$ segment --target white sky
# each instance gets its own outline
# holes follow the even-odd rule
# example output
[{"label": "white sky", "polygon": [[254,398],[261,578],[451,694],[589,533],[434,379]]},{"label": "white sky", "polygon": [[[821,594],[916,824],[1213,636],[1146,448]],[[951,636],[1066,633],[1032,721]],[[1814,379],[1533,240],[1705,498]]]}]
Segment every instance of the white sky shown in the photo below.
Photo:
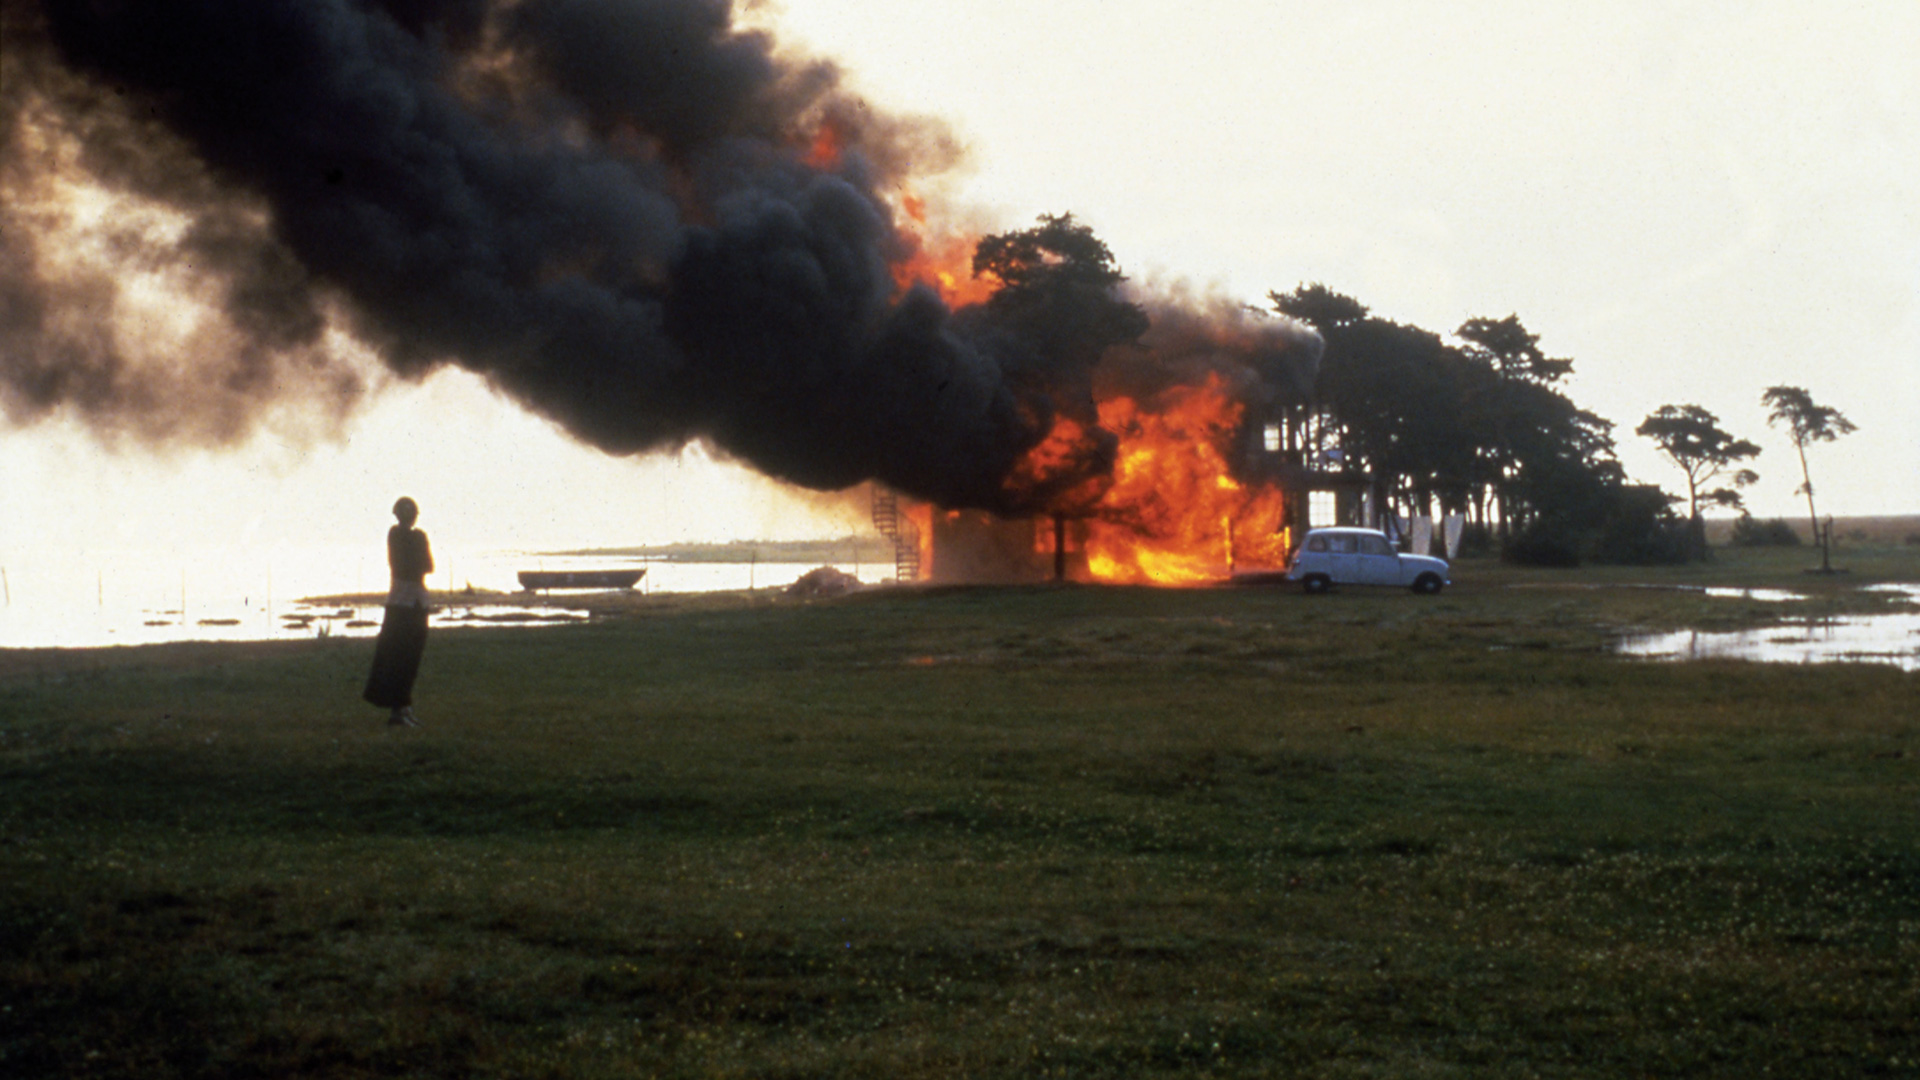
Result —
[{"label": "white sky", "polygon": [[[768,15],[811,51],[841,60],[854,86],[887,109],[944,116],[974,151],[959,192],[998,228],[1024,227],[1039,213],[1070,211],[1095,228],[1135,278],[1195,281],[1249,302],[1312,280],[1357,297],[1380,315],[1446,333],[1470,317],[1518,313],[1549,353],[1575,359],[1572,398],[1616,423],[1621,456],[1633,478],[1676,489],[1681,479],[1631,428],[1662,403],[1698,403],[1765,448],[1748,502],[1763,516],[1803,513],[1791,447],[1766,424],[1758,395],[1774,383],[1802,384],[1861,428],[1813,455],[1822,513],[1920,513],[1920,62],[1920,3],[1789,3],[1155,3],[1072,0],[783,0]],[[858,527],[859,508],[820,515],[743,472],[693,459],[614,460],[583,449],[457,374],[385,396],[349,424],[344,443],[296,447],[265,438],[234,452],[155,459],[106,452],[60,424],[0,432],[0,546],[124,546],[159,540],[350,541],[381,534],[392,498],[405,491],[423,503],[423,525],[468,547],[840,535]]]}]

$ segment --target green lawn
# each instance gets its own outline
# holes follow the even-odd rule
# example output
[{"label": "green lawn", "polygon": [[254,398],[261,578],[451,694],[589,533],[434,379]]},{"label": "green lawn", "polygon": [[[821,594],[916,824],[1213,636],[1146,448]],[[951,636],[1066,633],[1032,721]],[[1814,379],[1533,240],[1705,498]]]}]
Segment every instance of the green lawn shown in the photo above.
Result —
[{"label": "green lawn", "polygon": [[1839,585],[1801,580],[1808,552],[1734,554],[1689,570],[1545,575],[1465,562],[1440,598],[1241,589],[1020,588],[884,591],[809,605],[739,597],[665,603],[580,627],[443,631],[431,640],[418,698],[425,729],[391,730],[357,698],[367,641],[0,654],[0,1071],[23,1076],[1007,1076],[1920,1076],[1920,676],[1887,667],[1640,663],[1611,656],[1607,644],[1621,628],[1749,624],[1775,608],[1672,590],[1573,588],[1604,581],[1777,583],[1816,591],[1801,609],[1861,606],[1851,587],[1877,577],[1920,578],[1920,555],[1886,547]]}]

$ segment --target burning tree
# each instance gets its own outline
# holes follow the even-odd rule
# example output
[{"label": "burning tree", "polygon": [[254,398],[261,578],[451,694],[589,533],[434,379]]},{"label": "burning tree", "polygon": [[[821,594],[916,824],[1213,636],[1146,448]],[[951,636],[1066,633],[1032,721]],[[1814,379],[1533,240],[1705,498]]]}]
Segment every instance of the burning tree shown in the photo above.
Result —
[{"label": "burning tree", "polygon": [[1046,392],[1029,397],[1051,409],[1049,432],[1007,477],[1008,511],[1050,517],[1056,575],[1063,573],[1068,536],[1084,557],[1085,573],[1097,581],[1175,584],[1217,580],[1238,565],[1279,566],[1286,562],[1285,499],[1273,478],[1249,467],[1249,446],[1259,444],[1254,417],[1265,418],[1275,400],[1311,383],[1321,343],[1306,327],[1221,300],[1181,296],[1131,297],[1107,247],[1070,215],[1042,216],[1037,227],[983,239],[974,258],[975,271],[1000,285],[985,305],[987,312],[1041,344],[1026,378]]},{"label": "burning tree", "polygon": [[1149,321],[1142,307],[1118,297],[1117,290],[1125,280],[1108,246],[1087,227],[1068,214],[1041,214],[1035,227],[985,237],[976,246],[972,270],[999,283],[986,305],[1002,314],[1008,325],[1024,328],[1041,352],[1058,365],[1090,370],[1109,346],[1135,342],[1148,329]]},{"label": "burning tree", "polygon": [[1010,380],[1027,391],[1025,399],[1049,435],[1011,476],[1008,488],[1012,509],[1042,508],[1060,514],[1073,508],[1072,488],[1084,488],[1079,500],[1097,490],[1111,470],[1116,444],[1111,432],[1099,426],[1092,386],[1093,372],[1109,348],[1135,343],[1151,324],[1143,308],[1117,295],[1124,278],[1106,244],[1070,214],[1042,215],[1035,227],[985,237],[977,246],[972,264],[974,273],[998,283],[984,310],[1030,345],[1009,366]]}]

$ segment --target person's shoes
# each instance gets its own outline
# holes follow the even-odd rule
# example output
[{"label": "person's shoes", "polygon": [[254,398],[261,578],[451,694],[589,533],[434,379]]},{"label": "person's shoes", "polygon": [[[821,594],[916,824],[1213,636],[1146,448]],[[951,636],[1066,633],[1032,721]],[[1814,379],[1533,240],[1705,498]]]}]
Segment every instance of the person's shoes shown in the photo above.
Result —
[{"label": "person's shoes", "polygon": [[418,728],[420,725],[410,706],[394,710],[389,721],[390,726]]}]

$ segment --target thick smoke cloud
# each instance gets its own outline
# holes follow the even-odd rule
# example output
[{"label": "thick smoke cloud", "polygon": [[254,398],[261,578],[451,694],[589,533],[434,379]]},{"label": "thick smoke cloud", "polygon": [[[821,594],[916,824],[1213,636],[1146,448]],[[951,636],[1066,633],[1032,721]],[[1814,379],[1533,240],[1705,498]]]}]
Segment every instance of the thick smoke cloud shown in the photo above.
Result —
[{"label": "thick smoke cloud", "polygon": [[[364,389],[346,341],[365,344],[402,377],[457,363],[604,451],[630,454],[702,438],[773,476],[823,490],[871,479],[948,506],[1003,507],[1002,477],[1047,432],[1056,409],[1044,384],[1007,375],[1042,367],[1018,339],[951,313],[929,289],[898,290],[889,267],[904,245],[885,194],[914,170],[947,166],[956,152],[939,127],[879,115],[843,91],[831,64],[785,58],[766,35],[735,29],[728,0],[4,0],[5,78],[0,125],[0,405],[17,420],[68,410],[151,442],[235,440],[272,409],[347,410]],[[197,340],[159,348],[125,332],[128,265],[141,265],[210,306]],[[147,214],[102,239],[108,255],[76,263],[50,241],[49,214],[73,231],[73,177]],[[823,157],[813,144],[823,130],[838,143]]]},{"label": "thick smoke cloud", "polygon": [[1225,296],[1199,293],[1185,287],[1172,287],[1138,296],[1151,321],[1137,348],[1110,352],[1095,375],[1097,397],[1127,396],[1150,406],[1171,389],[1200,385],[1210,378],[1219,380],[1230,398],[1261,414],[1278,402],[1311,400],[1325,344],[1307,325],[1247,307]]},{"label": "thick smoke cloud", "polygon": [[[10,4],[0,8],[0,333],[0,413],[22,421],[71,410],[109,439],[220,444],[244,437],[266,418],[290,419],[294,429],[337,420],[364,392],[362,374],[327,342],[324,306],[295,254],[267,233],[263,207],[222,187],[179,139],[116,87],[84,80],[61,66],[45,46],[36,13]],[[76,198],[67,184],[75,177],[95,177],[125,197],[107,209]],[[183,298],[217,309],[218,318],[181,319]]]}]

